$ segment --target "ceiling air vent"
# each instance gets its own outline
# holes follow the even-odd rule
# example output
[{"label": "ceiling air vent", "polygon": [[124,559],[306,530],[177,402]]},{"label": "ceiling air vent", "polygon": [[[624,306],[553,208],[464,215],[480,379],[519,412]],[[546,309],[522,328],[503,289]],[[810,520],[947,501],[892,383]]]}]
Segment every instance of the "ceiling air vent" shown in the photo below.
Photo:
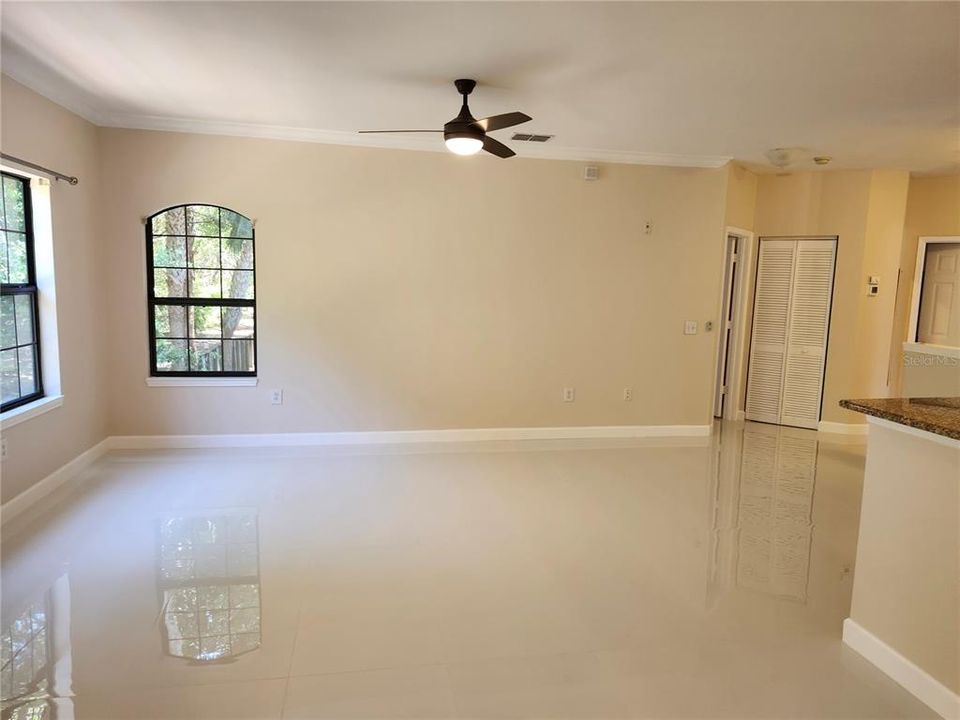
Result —
[{"label": "ceiling air vent", "polygon": [[555,137],[551,135],[516,133],[510,138],[515,141],[544,143]]}]

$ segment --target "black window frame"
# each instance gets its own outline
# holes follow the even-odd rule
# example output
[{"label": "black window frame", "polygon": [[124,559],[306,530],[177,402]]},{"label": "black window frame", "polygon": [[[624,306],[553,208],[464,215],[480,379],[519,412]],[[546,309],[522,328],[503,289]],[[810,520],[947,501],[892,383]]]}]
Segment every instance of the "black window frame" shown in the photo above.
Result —
[{"label": "black window frame", "polygon": [[[252,218],[230,208],[209,203],[196,202],[177,204],[161,209],[145,219],[145,241],[146,255],[150,376],[160,378],[245,378],[256,377],[259,368],[257,343],[258,331],[256,304],[257,293],[256,284],[256,232]],[[187,214],[190,207],[212,207],[218,209],[218,213],[225,211],[233,213],[251,222],[251,233],[249,238],[225,238],[250,240],[252,252],[253,299],[225,298],[162,297],[155,295],[154,248],[153,219],[167,212],[179,208],[184,208],[184,237],[186,242],[193,237],[213,238],[188,234]],[[159,370],[157,366],[157,339],[156,330],[156,306],[213,307],[230,307],[253,308],[254,333],[252,338],[254,369],[250,371],[235,371]],[[187,338],[187,367],[190,368],[190,338]],[[223,271],[222,262],[220,268],[199,268]],[[224,237],[219,233],[218,238],[222,241]],[[189,270],[194,269],[188,267],[186,271],[189,277]]]},{"label": "black window frame", "polygon": [[[40,323],[39,316],[39,293],[36,281],[35,246],[31,184],[31,178],[2,170],[0,177],[14,179],[22,184],[24,196],[24,223],[25,249],[27,269],[27,283],[0,283],[0,295],[7,296],[28,295],[32,297],[33,317],[33,334],[34,342],[28,344],[35,346],[35,369],[36,391],[27,395],[21,395],[18,399],[0,404],[0,414],[45,397],[42,374]],[[5,195],[1,192],[0,202],[5,202]],[[17,355],[19,384],[19,351]],[[15,346],[18,350],[26,344]],[[9,231],[5,226],[2,231]]]}]

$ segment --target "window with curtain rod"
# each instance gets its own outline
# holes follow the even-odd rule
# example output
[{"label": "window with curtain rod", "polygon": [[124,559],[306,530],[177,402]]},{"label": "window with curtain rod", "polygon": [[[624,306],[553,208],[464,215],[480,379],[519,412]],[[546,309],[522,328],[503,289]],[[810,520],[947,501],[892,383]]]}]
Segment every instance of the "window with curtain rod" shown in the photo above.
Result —
[{"label": "window with curtain rod", "polygon": [[79,181],[78,177],[62,173],[32,162],[4,153],[0,153],[0,157],[4,160],[51,176],[56,179],[65,181],[72,185],[77,185]]}]

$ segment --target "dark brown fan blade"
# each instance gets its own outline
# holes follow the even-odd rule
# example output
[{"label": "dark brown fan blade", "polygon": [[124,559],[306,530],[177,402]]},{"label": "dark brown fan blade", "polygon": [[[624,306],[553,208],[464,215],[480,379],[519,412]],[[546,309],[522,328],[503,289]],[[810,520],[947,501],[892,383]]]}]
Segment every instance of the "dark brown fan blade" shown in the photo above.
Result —
[{"label": "dark brown fan blade", "polygon": [[358,131],[359,134],[382,133],[433,133],[444,132],[441,130],[365,130]]},{"label": "dark brown fan blade", "polygon": [[513,126],[530,121],[531,117],[521,112],[513,112],[489,117],[476,121],[484,130],[488,132]]},{"label": "dark brown fan blade", "polygon": [[483,150],[484,150],[501,158],[508,158],[517,154],[504,144],[486,135],[483,142]]}]

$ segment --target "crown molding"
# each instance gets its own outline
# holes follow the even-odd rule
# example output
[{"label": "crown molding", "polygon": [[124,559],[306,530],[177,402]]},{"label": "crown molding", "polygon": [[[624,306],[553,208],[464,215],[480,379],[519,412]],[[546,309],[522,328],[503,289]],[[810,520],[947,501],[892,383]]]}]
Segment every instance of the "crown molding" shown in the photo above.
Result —
[{"label": "crown molding", "polygon": [[77,91],[71,84],[44,67],[39,65],[16,43],[3,37],[2,74],[33,91],[52,102],[97,126],[102,126],[107,117],[97,109],[82,92]]},{"label": "crown molding", "polygon": [[[15,50],[4,54],[4,73],[48,99],[100,127],[254,138],[374,148],[443,152],[447,152],[440,139],[429,135],[413,135],[405,136],[360,134],[353,132],[213,120],[105,112],[94,106],[89,99],[52,73],[37,69],[36,65]],[[521,158],[698,168],[718,168],[733,160],[731,156],[695,155],[582,148],[521,143],[511,145]]]},{"label": "crown molding", "polygon": [[[439,137],[424,134],[401,137],[394,135],[380,136],[309,128],[139,115],[108,115],[100,117],[99,125],[114,128],[174,132],[280,140],[349,146],[439,152],[447,152]],[[731,156],[695,155],[610,150],[541,145],[528,146],[523,143],[513,143],[512,147],[519,157],[538,159],[701,168],[718,168],[733,160]]]}]

